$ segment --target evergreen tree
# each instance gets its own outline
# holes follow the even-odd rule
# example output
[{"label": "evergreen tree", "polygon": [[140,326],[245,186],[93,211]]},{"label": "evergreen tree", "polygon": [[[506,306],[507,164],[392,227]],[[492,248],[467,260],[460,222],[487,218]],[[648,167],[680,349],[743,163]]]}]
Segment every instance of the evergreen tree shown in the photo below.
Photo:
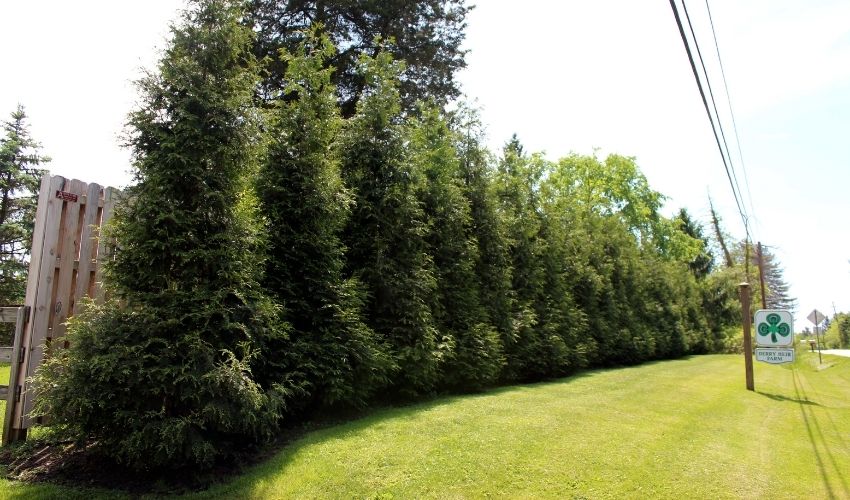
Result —
[{"label": "evergreen tree", "polygon": [[399,366],[399,374],[393,385],[396,390],[406,394],[415,394],[433,390],[438,382],[442,357],[451,347],[451,339],[439,337],[431,312],[436,285],[432,260],[427,252],[425,215],[417,197],[422,181],[421,173],[416,170],[407,153],[407,129],[403,124],[397,83],[401,65],[393,61],[389,53],[383,52],[375,58],[361,57],[361,68],[368,87],[354,117],[348,122],[344,134],[342,151],[344,180],[354,193],[355,203],[351,218],[344,233],[350,271],[364,283],[369,294],[367,305],[368,324],[391,346],[392,354]]},{"label": "evergreen tree", "polygon": [[[761,247],[762,257],[762,266],[764,270],[764,278],[766,290],[766,302],[768,309],[773,309],[796,310],[797,302],[796,298],[790,296],[790,288],[784,277],[784,270],[775,254],[767,247],[763,245]],[[758,260],[758,249],[753,249],[750,253]],[[757,267],[757,260],[753,263]]]},{"label": "evergreen tree", "polygon": [[3,122],[4,137],[0,138],[0,212],[0,305],[23,304],[26,287],[28,262],[32,241],[32,236],[40,179],[46,172],[38,167],[51,159],[40,154],[40,145],[30,137],[23,106],[19,106],[11,115],[11,120]]},{"label": "evergreen tree", "polygon": [[[393,58],[404,63],[397,85],[405,111],[415,111],[417,99],[430,99],[443,105],[460,94],[454,74],[466,66],[461,45],[464,39],[465,18],[471,7],[460,0],[375,1],[371,0],[252,0],[251,22],[259,35],[255,49],[258,57],[268,57],[273,60],[264,83],[267,92],[273,93],[282,88],[286,62],[277,59],[279,49],[295,50],[309,28],[321,25],[321,29],[341,51],[326,62],[335,69],[331,77],[338,90],[344,117],[355,114],[357,102],[369,87],[368,80],[358,69],[358,57],[362,54],[374,56],[383,51],[389,51]],[[392,45],[377,44],[376,39],[393,41]]]},{"label": "evergreen tree", "polygon": [[506,233],[507,228],[497,206],[493,188],[493,171],[490,164],[492,155],[484,148],[480,127],[474,114],[469,109],[461,109],[456,115],[458,121],[456,134],[461,162],[461,174],[464,181],[464,194],[469,204],[473,237],[477,243],[477,261],[475,267],[480,296],[480,303],[484,305],[490,322],[498,331],[502,348],[506,345],[513,344],[516,324],[513,317],[515,295],[511,287],[512,273],[510,251]]},{"label": "evergreen tree", "polygon": [[[500,210],[505,218],[511,258],[512,288],[516,296],[514,316],[516,326],[513,341],[505,345],[507,361],[506,378],[520,380],[537,380],[566,372],[570,364],[570,347],[565,341],[567,327],[554,318],[565,319],[560,303],[565,297],[548,296],[547,292],[552,292],[552,280],[557,280],[555,267],[547,269],[547,261],[549,226],[542,213],[539,195],[540,182],[545,172],[545,165],[540,156],[527,157],[515,135],[506,145],[498,169],[495,184],[495,194]],[[559,303],[558,307],[551,309],[553,299]]]},{"label": "evergreen tree", "polygon": [[698,222],[693,219],[685,208],[681,208],[675,219],[680,230],[688,236],[700,242],[700,251],[692,260],[687,263],[692,272],[697,279],[703,279],[711,273],[713,266],[714,258],[709,248],[709,241],[703,234],[703,228]]},{"label": "evergreen tree", "polygon": [[291,345],[284,354],[287,376],[310,393],[313,400],[326,404],[340,403],[360,404],[377,389],[385,385],[391,362],[372,332],[362,321],[362,298],[356,281],[343,279],[344,253],[340,235],[350,212],[350,193],[342,186],[337,138],[342,124],[330,79],[331,69],[325,69],[325,63],[335,52],[327,38],[311,35],[301,45],[296,53],[283,57],[287,62],[285,93],[277,108],[268,158],[259,178],[258,187],[270,233],[265,284],[286,307],[286,317],[292,326]]},{"label": "evergreen tree", "polygon": [[263,265],[258,251],[260,234],[251,183],[257,167],[258,127],[252,99],[258,79],[251,48],[252,32],[243,26],[239,3],[226,0],[197,0],[187,10],[159,64],[158,71],[141,80],[142,107],[129,116],[136,182],[128,191],[126,202],[116,210],[112,232],[120,247],[108,270],[110,289],[122,306],[113,301],[75,318],[69,329],[70,348],[51,358],[40,375],[41,411],[67,427],[76,439],[93,439],[100,451],[139,468],[188,465],[205,466],[241,447],[270,437],[282,415],[286,389],[273,385],[274,355],[269,349],[282,344],[277,308],[261,294],[258,282]]},{"label": "evergreen tree", "polygon": [[492,383],[499,373],[502,363],[501,342],[482,305],[476,266],[479,259],[477,242],[473,233],[469,202],[464,195],[464,189],[455,137],[435,106],[421,106],[419,117],[412,125],[410,147],[414,168],[422,172],[425,178],[422,197],[428,227],[427,240],[430,253],[433,257],[437,285],[433,313],[435,322],[441,333],[452,339],[454,347],[444,366],[445,384],[454,389],[477,389]]}]

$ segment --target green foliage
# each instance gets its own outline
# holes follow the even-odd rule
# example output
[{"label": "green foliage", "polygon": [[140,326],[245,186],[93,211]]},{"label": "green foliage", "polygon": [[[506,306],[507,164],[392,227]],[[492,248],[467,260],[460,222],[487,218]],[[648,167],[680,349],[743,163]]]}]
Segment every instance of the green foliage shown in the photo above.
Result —
[{"label": "green foliage", "polygon": [[[282,39],[280,86],[258,99],[263,89],[250,25],[259,13],[247,16],[230,0],[196,0],[155,72],[140,82],[143,106],[129,117],[137,178],[109,229],[120,247],[106,270],[113,299],[74,318],[69,328],[70,348],[55,351],[36,379],[42,394],[37,407],[79,441],[99,442],[102,452],[137,467],[208,466],[242,446],[269,438],[286,419],[323,406],[366,405],[375,394],[410,397],[445,390],[477,390],[499,381],[530,381],[562,376],[588,366],[620,365],[728,349],[730,327],[740,315],[734,296],[740,267],[715,270],[701,226],[684,210],[672,219],[660,214],[664,196],[652,190],[632,157],[572,155],[553,163],[540,154],[526,154],[515,136],[497,161],[486,149],[474,112],[462,107],[450,116],[440,111],[438,99],[411,109],[399,89],[410,81],[404,63],[393,60],[390,47],[372,39],[377,54],[358,57],[357,90],[335,88],[333,67],[350,57],[353,44],[337,54],[331,42],[339,21]],[[322,12],[321,3],[269,3],[295,17],[304,10]],[[345,121],[341,116],[337,92],[357,100],[356,113]]]},{"label": "green foliage", "polygon": [[483,134],[474,112],[467,108],[462,108],[455,115],[457,148],[460,159],[460,172],[463,182],[463,193],[468,201],[472,237],[477,245],[475,271],[480,297],[479,301],[485,309],[490,323],[497,329],[502,347],[512,343],[514,338],[514,293],[512,289],[512,270],[505,222],[498,208],[493,192],[493,171],[490,164],[491,156],[483,145]]},{"label": "green foliage", "polygon": [[494,182],[494,194],[498,208],[505,222],[511,262],[512,289],[515,294],[514,311],[514,336],[504,345],[507,356],[506,379],[533,380],[564,374],[572,369],[572,352],[575,342],[570,322],[573,315],[571,299],[565,292],[562,263],[556,256],[560,249],[550,221],[543,213],[539,186],[550,165],[539,155],[527,157],[515,136],[505,147]]},{"label": "green foliage", "polygon": [[307,389],[311,399],[323,404],[363,404],[370,395],[385,385],[392,362],[372,331],[362,320],[363,301],[357,280],[343,279],[344,253],[340,235],[350,213],[350,194],[341,183],[338,140],[342,123],[330,78],[331,70],[323,68],[335,51],[327,38],[311,34],[293,54],[284,54],[287,64],[285,92],[277,107],[271,131],[271,145],[267,160],[258,178],[258,188],[270,235],[265,286],[286,307],[285,316],[293,327],[289,344],[280,354],[285,361],[282,376]]},{"label": "green foliage", "polygon": [[834,349],[845,349],[850,348],[850,316],[846,313],[838,313],[827,326],[822,329],[822,340],[827,348]]},{"label": "green foliage", "polygon": [[838,326],[837,327],[839,335],[839,344],[840,348],[845,349],[850,348],[850,319],[847,315],[843,315],[839,321],[837,321]]},{"label": "green foliage", "polygon": [[38,167],[51,159],[39,154],[40,145],[30,137],[23,106],[19,106],[11,115],[11,120],[3,122],[4,137],[0,138],[0,223],[0,306],[24,303],[28,264],[40,179],[45,172]]},{"label": "green foliage", "polygon": [[[777,309],[796,310],[796,299],[790,296],[790,288],[784,277],[784,270],[775,254],[769,247],[762,245],[761,250],[762,267],[764,270],[764,279],[766,290],[766,303],[769,309]],[[758,257],[759,247],[754,247],[749,250],[753,260],[752,264],[758,270]]]},{"label": "green foliage", "polygon": [[160,63],[158,72],[140,81],[142,107],[130,116],[136,182],[114,216],[111,232],[120,246],[108,269],[110,291],[121,303],[111,302],[80,317],[70,327],[68,352],[55,356],[41,375],[41,412],[68,426],[74,438],[104,443],[103,452],[139,468],[191,465],[206,466],[244,445],[270,437],[280,420],[286,392],[274,377],[279,359],[271,350],[281,345],[285,333],[275,305],[259,289],[261,237],[250,180],[257,167],[257,120],[252,97],[258,79],[250,47],[252,32],[241,25],[241,12],[233,1],[201,0],[190,5]]},{"label": "green foliage", "polygon": [[408,129],[403,125],[397,83],[401,66],[392,60],[388,53],[383,52],[375,58],[361,57],[361,70],[368,86],[355,115],[346,125],[342,142],[342,163],[344,179],[354,195],[354,210],[344,233],[344,241],[348,249],[348,269],[362,281],[368,291],[367,322],[388,345],[399,367],[398,377],[393,381],[394,389],[404,393],[412,394],[432,391],[437,385],[442,357],[451,349],[451,338],[440,336],[431,313],[436,285],[432,257],[428,254],[426,218],[417,197],[423,182],[421,173],[411,161],[406,148]]},{"label": "green foliage", "polygon": [[436,107],[421,105],[418,118],[412,122],[409,148],[414,169],[423,173],[425,181],[420,194],[428,226],[426,238],[429,253],[433,258],[436,282],[435,299],[432,307],[434,320],[441,333],[452,340],[453,349],[446,359],[444,367],[444,384],[455,389],[478,389],[492,383],[499,374],[503,362],[501,341],[497,332],[490,322],[487,312],[481,303],[480,285],[476,273],[476,265],[479,260],[478,245],[473,231],[470,204],[464,193],[464,182],[454,135]]},{"label": "green foliage", "polygon": [[[167,338],[150,334],[164,331],[162,311],[154,308],[123,308],[113,301],[98,307],[90,302],[70,320],[67,337],[70,347],[53,351],[34,379],[39,392],[35,414],[49,415],[53,425],[61,425],[69,435],[80,442],[90,439],[95,442],[98,452],[140,469],[188,465],[210,466],[215,459],[243,448],[245,440],[256,442],[270,438],[282,410],[279,406],[286,395],[280,387],[265,392],[253,379],[250,365],[257,354],[246,341],[231,350],[216,351],[199,335],[186,335]],[[182,323],[190,325],[196,320],[188,315],[170,320],[176,326]]]},{"label": "green foliage", "polygon": [[692,218],[686,209],[682,208],[676,216],[674,222],[683,233],[696,241],[700,247],[698,252],[694,258],[687,263],[691,271],[697,279],[702,279],[708,276],[712,271],[714,262],[714,258],[709,247],[709,242],[703,233],[703,227],[696,221]]},{"label": "green foliage", "polygon": [[[388,51],[394,59],[404,62],[404,69],[399,72],[398,87],[403,108],[407,111],[414,111],[418,99],[431,99],[443,104],[460,95],[458,85],[454,78],[455,73],[466,66],[464,59],[466,52],[460,48],[464,38],[465,18],[472,7],[459,0],[378,1],[371,0],[251,0],[250,19],[258,34],[255,50],[258,56],[272,59],[264,85],[267,93],[275,94],[285,87],[286,61],[276,58],[280,48],[295,52],[307,31],[320,25],[320,29],[341,51],[326,62],[326,66],[333,68],[332,79],[337,88],[344,117],[354,116],[359,98],[369,89],[368,77],[359,71],[359,55]],[[390,46],[378,44],[377,39],[394,41]]]}]

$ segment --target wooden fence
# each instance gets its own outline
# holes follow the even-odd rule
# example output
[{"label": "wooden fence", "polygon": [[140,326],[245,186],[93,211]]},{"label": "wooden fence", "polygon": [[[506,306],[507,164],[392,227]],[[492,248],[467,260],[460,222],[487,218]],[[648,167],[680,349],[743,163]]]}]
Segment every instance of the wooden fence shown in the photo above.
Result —
[{"label": "wooden fence", "polygon": [[4,443],[25,439],[28,428],[37,422],[30,416],[36,391],[29,379],[51,349],[64,347],[66,342],[58,340],[65,334],[65,323],[74,312],[80,299],[85,295],[102,301],[101,276],[101,265],[110,254],[109,243],[99,237],[101,226],[109,220],[119,191],[115,189],[56,176],[44,176],[41,181],[34,231],[25,302],[30,314],[26,315],[19,331],[21,351],[19,357],[11,356],[10,385],[8,390],[7,417],[4,426]]},{"label": "wooden fence", "polygon": [[22,351],[21,342],[23,327],[28,318],[29,308],[25,306],[0,308],[0,323],[15,323],[13,346],[0,347],[0,362],[9,363],[11,367],[8,385],[0,385],[0,399],[7,401],[2,436],[3,445],[10,441],[11,425],[16,402],[20,401],[22,387],[17,381],[18,374],[15,368],[21,360]]}]

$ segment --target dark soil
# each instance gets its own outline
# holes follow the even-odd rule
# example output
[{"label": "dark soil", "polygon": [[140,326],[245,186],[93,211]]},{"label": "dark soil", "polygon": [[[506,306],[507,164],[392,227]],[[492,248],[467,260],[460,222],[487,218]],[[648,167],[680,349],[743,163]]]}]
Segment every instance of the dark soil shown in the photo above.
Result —
[{"label": "dark soil", "polygon": [[117,490],[133,495],[139,495],[147,493],[174,494],[203,490],[215,483],[227,480],[243,471],[245,467],[263,460],[279,449],[280,445],[263,450],[256,450],[252,453],[245,452],[227,463],[221,463],[201,472],[189,470],[154,470],[138,471],[125,466],[99,453],[95,444],[79,446],[69,442],[54,443],[29,443],[20,448],[8,448],[0,451],[0,465],[4,465],[7,479],[26,482],[43,482],[74,487],[90,487]]}]

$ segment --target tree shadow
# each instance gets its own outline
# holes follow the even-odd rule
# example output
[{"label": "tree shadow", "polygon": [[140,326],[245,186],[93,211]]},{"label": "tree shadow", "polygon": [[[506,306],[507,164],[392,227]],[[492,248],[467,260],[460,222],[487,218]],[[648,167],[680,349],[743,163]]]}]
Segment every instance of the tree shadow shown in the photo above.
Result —
[{"label": "tree shadow", "polygon": [[[821,428],[813,408],[802,403],[809,400],[797,370],[792,370],[792,377],[796,399],[800,406],[800,410],[812,448],[818,470],[829,498],[850,498],[850,488],[835,457]],[[830,477],[826,471],[830,467],[837,477],[837,481],[833,481],[835,485],[831,484]]]},{"label": "tree shadow", "polygon": [[769,398],[776,401],[781,401],[797,403],[802,405],[823,406],[820,403],[806,399],[793,398],[778,394],[773,394],[765,392],[760,391],[756,391],[756,393]]}]

